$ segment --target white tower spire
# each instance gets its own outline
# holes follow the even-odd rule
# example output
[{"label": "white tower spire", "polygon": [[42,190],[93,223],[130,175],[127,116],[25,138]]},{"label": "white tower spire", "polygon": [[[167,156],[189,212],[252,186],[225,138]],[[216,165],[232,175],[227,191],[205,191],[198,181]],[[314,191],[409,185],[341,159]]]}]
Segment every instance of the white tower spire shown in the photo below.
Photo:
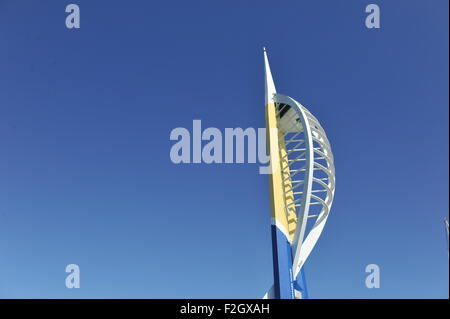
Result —
[{"label": "white tower spire", "polygon": [[272,242],[274,269],[274,286],[265,297],[283,298],[308,298],[303,266],[317,242],[325,226],[333,201],[335,189],[335,175],[334,160],[329,141],[323,128],[316,117],[300,103],[288,96],[277,93],[274,84],[269,64],[266,50],[264,50],[267,144],[269,148],[271,171],[269,178],[269,184],[271,203],[271,220]]},{"label": "white tower spire", "polygon": [[267,54],[266,49],[264,46],[264,51],[265,71],[265,99],[265,106],[269,103],[273,103],[273,97],[276,92],[275,83],[274,85]]}]

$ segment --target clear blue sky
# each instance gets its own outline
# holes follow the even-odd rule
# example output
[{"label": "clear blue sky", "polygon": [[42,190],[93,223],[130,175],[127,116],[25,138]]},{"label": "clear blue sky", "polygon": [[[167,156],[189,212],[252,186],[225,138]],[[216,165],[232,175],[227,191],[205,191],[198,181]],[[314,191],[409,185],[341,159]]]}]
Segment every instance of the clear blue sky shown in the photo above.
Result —
[{"label": "clear blue sky", "polygon": [[[207,297],[260,298],[272,283],[272,270],[268,186],[267,176],[258,174],[258,164],[175,165],[169,159],[171,129],[180,126],[190,128],[194,119],[201,119],[205,127],[264,127],[264,91],[262,46],[267,46],[277,90],[298,99],[319,118],[330,139],[334,151],[337,176],[336,196],[328,223],[305,268],[311,298],[448,298],[448,256],[443,221],[448,214],[448,129],[448,0],[418,1],[100,1],[76,0],[81,9],[81,30],[68,30],[65,26],[65,7],[70,1],[0,0],[0,298],[162,298]],[[365,29],[365,5],[376,2],[381,8],[381,30]],[[81,289],[65,288],[65,265],[75,263],[81,267]],[[374,263],[381,267],[381,289],[365,288],[365,265]]]}]

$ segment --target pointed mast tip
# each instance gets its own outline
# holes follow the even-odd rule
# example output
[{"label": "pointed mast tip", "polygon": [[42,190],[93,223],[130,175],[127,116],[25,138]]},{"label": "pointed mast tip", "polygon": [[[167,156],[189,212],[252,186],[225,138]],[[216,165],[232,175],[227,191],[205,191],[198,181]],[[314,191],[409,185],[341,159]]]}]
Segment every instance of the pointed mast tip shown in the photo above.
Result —
[{"label": "pointed mast tip", "polygon": [[263,47],[264,51],[264,56],[265,76],[265,83],[266,101],[266,105],[269,103],[273,103],[273,97],[276,92],[275,85],[273,81],[272,74],[270,68],[267,54],[266,49],[267,48]]}]

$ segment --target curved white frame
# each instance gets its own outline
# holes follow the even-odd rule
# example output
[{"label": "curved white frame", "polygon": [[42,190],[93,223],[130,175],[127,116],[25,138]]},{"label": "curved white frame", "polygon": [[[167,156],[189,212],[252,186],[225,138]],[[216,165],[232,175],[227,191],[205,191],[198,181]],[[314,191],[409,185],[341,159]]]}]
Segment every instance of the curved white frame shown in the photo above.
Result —
[{"label": "curved white frame", "polygon": [[[289,106],[294,112],[290,110],[286,114],[289,118],[290,126],[297,134],[304,133],[304,141],[295,144],[294,149],[287,147],[288,155],[299,153],[293,160],[289,160],[289,171],[293,183],[299,183],[303,184],[303,190],[300,198],[294,201],[300,204],[296,204],[297,224],[294,240],[292,245],[294,258],[293,263],[293,273],[295,280],[301,268],[310,254],[322,232],[330,212],[335,190],[335,172],[333,156],[330,145],[325,132],[316,117],[298,102],[290,97],[276,93],[273,96],[273,101],[279,105]],[[295,170],[290,165],[297,161],[304,161],[305,165],[301,169],[304,173],[303,179],[295,180],[295,177],[300,169]],[[310,214],[310,207],[313,205],[321,205],[320,213],[316,215]],[[314,225],[307,234],[307,224],[310,217],[315,219]],[[326,178],[319,178],[317,173],[326,174]],[[322,193],[326,195],[321,197],[316,193]],[[300,143],[305,146],[297,148]],[[295,142],[287,140],[287,144]]]}]

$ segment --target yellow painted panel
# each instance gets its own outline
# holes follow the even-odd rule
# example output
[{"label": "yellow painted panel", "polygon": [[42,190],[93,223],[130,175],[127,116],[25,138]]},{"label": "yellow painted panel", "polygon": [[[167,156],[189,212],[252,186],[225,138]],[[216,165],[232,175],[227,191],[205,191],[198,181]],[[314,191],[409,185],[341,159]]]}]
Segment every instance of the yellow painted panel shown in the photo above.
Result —
[{"label": "yellow painted panel", "polygon": [[274,103],[269,103],[266,107],[266,120],[267,140],[272,172],[269,176],[269,182],[271,202],[271,216],[276,220],[279,225],[283,226],[284,230],[288,232],[289,239],[292,240],[295,233],[296,221],[295,206],[291,205],[287,211],[286,206],[293,202],[294,198],[292,190],[292,185],[289,176],[289,169],[287,163],[287,157],[283,159],[286,154],[284,139],[278,129],[276,114],[276,108]]},{"label": "yellow painted panel", "polygon": [[292,185],[288,163],[288,156],[286,156],[287,153],[285,145],[284,136],[279,136],[279,141],[280,157],[282,173],[283,183],[284,202],[285,206],[285,212],[287,215],[288,228],[289,236],[289,240],[292,242],[294,238],[297,223],[297,219],[294,201],[294,196],[292,188]]}]

